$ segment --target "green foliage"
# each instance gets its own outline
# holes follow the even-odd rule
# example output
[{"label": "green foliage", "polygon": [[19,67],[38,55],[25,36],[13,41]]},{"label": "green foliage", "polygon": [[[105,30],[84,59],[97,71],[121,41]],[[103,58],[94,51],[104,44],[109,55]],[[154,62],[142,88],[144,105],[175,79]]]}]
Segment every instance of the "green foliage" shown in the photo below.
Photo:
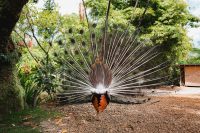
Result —
[{"label": "green foliage", "polygon": [[59,11],[53,11],[45,10],[43,11],[38,13],[37,17],[34,21],[34,26],[36,26],[38,30],[37,32],[40,37],[44,37],[42,38],[41,39],[45,41],[49,41],[53,38],[56,33],[54,32],[58,32],[59,29],[58,29],[61,24],[60,23],[60,16],[58,12]]},{"label": "green foliage", "polygon": [[189,56],[194,57],[200,58],[200,48],[193,48],[191,52],[191,55]]},{"label": "green foliage", "polygon": [[43,99],[39,99],[39,97],[42,92],[46,92],[50,95],[56,92],[55,88],[56,88],[55,80],[54,82],[55,77],[52,73],[54,72],[54,69],[51,64],[46,65],[46,63],[42,62],[44,58],[41,53],[37,48],[32,48],[32,53],[37,53],[37,57],[40,57],[41,63],[39,63],[35,62],[27,51],[25,50],[23,55],[19,63],[18,64],[18,74],[20,78],[20,81],[24,89],[25,93],[25,100],[28,106],[36,107],[35,106]]},{"label": "green foliage", "polygon": [[[88,44],[89,40],[89,35],[86,22],[80,22],[78,15],[62,16],[58,13],[56,8],[53,10],[37,10],[31,2],[24,9],[21,16],[19,21],[13,33],[13,38],[18,45],[20,41],[25,46],[18,46],[19,50],[22,54],[22,58],[18,64],[18,69],[20,80],[25,92],[25,100],[28,106],[35,107],[39,103],[40,99],[39,95],[43,92],[47,92],[51,98],[55,94],[58,88],[59,81],[56,76],[57,72],[60,72],[64,69],[69,69],[61,66],[61,64],[65,62],[65,59],[71,59],[69,58],[62,58],[63,56],[67,57],[66,52],[75,54],[82,42],[85,41],[86,45],[83,49],[88,52],[90,45]],[[75,44],[71,45],[71,38],[74,38],[76,40]],[[33,43],[32,47],[27,46],[30,39]],[[56,52],[60,58],[54,56]],[[72,29],[72,33],[69,33],[69,29]],[[81,34],[80,31],[84,31],[84,35]],[[75,56],[79,59],[80,54]]]},{"label": "green foliage", "polygon": [[191,58],[185,61],[181,62],[181,64],[190,64],[199,65],[200,63],[200,58],[198,57],[195,57]]},{"label": "green foliage", "polygon": [[[40,13],[36,9],[32,3],[29,3],[24,9],[21,16],[19,21],[15,29],[16,32],[13,32],[13,37],[16,43],[18,44],[22,43],[22,46],[19,46],[19,50],[22,54],[22,58],[18,64],[18,71],[20,79],[20,81],[24,89],[25,93],[25,100],[28,106],[30,106],[35,107],[39,102],[39,97],[42,92],[52,93],[54,88],[55,87],[52,87],[53,82],[49,81],[50,82],[47,82],[45,76],[47,76],[48,72],[47,71],[43,71],[41,70],[47,68],[45,69],[50,70],[46,67],[49,67],[49,61],[48,63],[49,57],[47,50],[48,51],[50,47],[49,44],[50,38],[51,40],[50,34],[54,34],[47,29],[43,30],[42,26],[49,23],[43,23],[43,22],[47,17],[48,19],[44,22],[50,21],[54,22],[49,25],[47,25],[54,30],[51,30],[51,31],[55,30],[53,23],[56,21],[53,21],[52,16],[56,16],[58,12],[53,12],[51,16],[49,10],[40,11]],[[40,43],[36,46],[28,46],[29,42],[34,43],[34,42],[33,40]],[[33,60],[33,56],[34,58],[36,60]],[[43,31],[43,35],[42,37],[42,33]],[[37,18],[40,17],[40,19]],[[46,40],[43,39],[46,38]]]},{"label": "green foliage", "polygon": [[[164,61],[168,60],[171,65],[169,69],[170,75],[174,75],[177,71],[175,66],[181,61],[186,59],[188,53],[191,49],[191,44],[190,39],[187,34],[185,27],[188,24],[193,26],[194,22],[198,22],[199,20],[198,18],[191,15],[187,9],[187,5],[184,0],[176,0],[176,2],[173,0],[163,1],[165,0],[150,0],[148,5],[146,0],[142,1],[138,1],[138,4],[136,8],[134,8],[135,4],[135,1],[128,0],[127,3],[121,0],[116,1],[112,1],[109,18],[110,28],[114,27],[114,25],[123,29],[132,29],[133,32],[138,26],[139,32],[139,40],[140,40],[147,45],[156,46],[161,46],[163,55],[159,58],[164,62]],[[98,17],[100,20],[105,18],[105,14],[108,1],[106,0],[101,0],[97,2],[92,0],[87,0],[87,5],[91,10],[90,15],[94,18]],[[142,16],[146,7],[147,7],[146,13]],[[176,74],[172,78],[177,78]]]},{"label": "green foliage", "polygon": [[194,65],[199,64],[200,64],[200,49],[198,48],[193,48],[189,54],[186,60],[181,61],[180,64],[196,64]]},{"label": "green foliage", "polygon": [[54,0],[46,0],[45,2],[44,9],[47,10],[51,11],[54,10],[55,6],[55,4]]},{"label": "green foliage", "polygon": [[[119,30],[127,28],[127,26],[129,22],[128,15],[132,14],[133,12],[131,7],[125,10],[124,11],[120,9],[120,10],[115,7],[116,6],[111,5],[111,7],[109,17],[109,27],[113,28],[118,27]],[[98,25],[104,25],[105,19],[107,8],[108,1],[107,0],[103,0],[97,1],[87,0],[86,3],[88,8],[91,8],[90,15],[92,20],[96,20],[98,21]],[[132,32],[135,27],[131,25],[129,28],[130,32],[131,30]],[[118,5],[117,3],[116,5]]]}]

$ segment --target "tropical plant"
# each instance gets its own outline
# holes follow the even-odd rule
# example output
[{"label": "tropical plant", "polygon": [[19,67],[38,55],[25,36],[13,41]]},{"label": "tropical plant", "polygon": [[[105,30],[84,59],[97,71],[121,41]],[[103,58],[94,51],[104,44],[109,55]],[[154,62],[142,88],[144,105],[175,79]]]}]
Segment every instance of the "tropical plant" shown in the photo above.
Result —
[{"label": "tropical plant", "polygon": [[[18,48],[22,55],[22,57],[18,65],[19,75],[21,83],[25,91],[25,98],[28,105],[32,106],[36,106],[38,102],[39,95],[43,92],[47,92],[51,98],[59,88],[57,87],[58,81],[56,78],[56,73],[58,68],[61,69],[61,61],[56,58],[55,59],[56,55],[63,56],[67,57],[66,52],[60,52],[60,48],[65,49],[69,49],[75,52],[75,47],[69,44],[74,40],[71,40],[72,37],[75,38],[81,42],[82,38],[80,35],[82,31],[86,31],[87,23],[84,21],[80,22],[78,15],[71,15],[61,16],[58,12],[56,7],[51,10],[47,10],[45,7],[42,11],[36,8],[33,3],[29,3],[24,9],[21,16],[19,21],[12,35],[14,40],[19,46]],[[89,38],[83,40],[86,42],[82,42],[86,44],[89,39]],[[88,46],[85,46],[85,50],[88,49]],[[32,46],[30,48],[29,44],[31,42]],[[26,71],[29,70],[29,72]]]}]

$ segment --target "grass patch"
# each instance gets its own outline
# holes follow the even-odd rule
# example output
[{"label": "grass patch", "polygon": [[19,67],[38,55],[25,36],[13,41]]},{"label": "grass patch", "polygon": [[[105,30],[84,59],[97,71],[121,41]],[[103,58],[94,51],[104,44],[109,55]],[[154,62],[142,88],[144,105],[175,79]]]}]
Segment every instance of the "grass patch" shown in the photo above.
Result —
[{"label": "grass patch", "polygon": [[50,111],[45,110],[41,108],[36,108],[32,109],[27,109],[20,112],[13,113],[7,116],[1,121],[0,122],[0,133],[39,133],[40,131],[38,127],[38,126],[41,121],[46,119],[55,117],[60,115],[58,112]]}]

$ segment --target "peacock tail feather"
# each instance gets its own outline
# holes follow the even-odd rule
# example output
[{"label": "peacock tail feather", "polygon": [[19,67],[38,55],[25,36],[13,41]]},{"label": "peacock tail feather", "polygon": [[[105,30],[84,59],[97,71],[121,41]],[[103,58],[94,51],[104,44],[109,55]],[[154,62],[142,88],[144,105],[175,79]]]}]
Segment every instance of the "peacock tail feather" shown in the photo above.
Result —
[{"label": "peacock tail feather", "polygon": [[[145,42],[140,40],[138,36],[139,32],[137,28],[133,31],[129,31],[129,28],[123,30],[115,28],[109,25],[108,19],[111,0],[109,0],[108,5],[105,22],[105,24],[98,27],[98,24],[89,22],[87,17],[89,27],[86,31],[82,29],[78,30],[79,35],[75,37],[72,32],[77,30],[69,28],[68,33],[68,38],[64,44],[60,45],[60,51],[54,54],[57,63],[59,67],[57,71],[58,84],[61,88],[59,93],[57,95],[59,103],[79,103],[86,100],[91,101],[97,112],[102,112],[109,103],[111,97],[113,96],[117,97],[130,95],[134,95],[141,93],[141,89],[166,84],[166,79],[170,76],[163,76],[161,73],[164,69],[168,67],[168,61],[162,62],[158,62],[157,60],[162,54],[162,49],[158,46],[150,46],[145,44]],[[145,15],[146,10],[144,12]]]}]

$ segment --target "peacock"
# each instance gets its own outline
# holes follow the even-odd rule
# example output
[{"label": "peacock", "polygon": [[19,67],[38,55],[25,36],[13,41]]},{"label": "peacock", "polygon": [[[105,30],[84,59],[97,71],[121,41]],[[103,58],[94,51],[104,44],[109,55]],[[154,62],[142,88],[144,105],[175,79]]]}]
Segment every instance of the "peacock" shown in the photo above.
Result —
[{"label": "peacock", "polygon": [[[80,38],[76,40],[73,35],[74,29],[70,28],[68,29],[69,39],[63,44],[59,42],[61,44],[59,52],[54,53],[56,61],[60,66],[58,72],[57,70],[58,84],[61,89],[57,95],[57,98],[60,103],[70,102],[71,103],[78,103],[87,99],[91,101],[97,113],[103,112],[111,100],[112,97],[119,97],[141,93],[141,89],[149,87],[161,85],[165,83],[168,76],[164,76],[160,75],[160,72],[167,68],[167,61],[163,62],[159,62],[155,59],[162,55],[162,49],[157,46],[149,46],[145,44],[145,42],[138,39],[139,32],[140,32],[138,27],[134,32],[129,31],[129,25],[126,30],[116,29],[118,28],[109,29],[109,13],[111,4],[111,0],[109,0],[105,19],[105,23],[102,29],[95,32],[95,28],[99,25],[95,22],[91,24],[88,19],[87,13],[85,8],[85,14],[88,24],[88,32],[81,29],[79,33]],[[143,15],[140,19],[138,26],[139,27],[142,19]],[[86,8],[84,0],[82,5]],[[143,13],[145,15],[146,8]]]}]

